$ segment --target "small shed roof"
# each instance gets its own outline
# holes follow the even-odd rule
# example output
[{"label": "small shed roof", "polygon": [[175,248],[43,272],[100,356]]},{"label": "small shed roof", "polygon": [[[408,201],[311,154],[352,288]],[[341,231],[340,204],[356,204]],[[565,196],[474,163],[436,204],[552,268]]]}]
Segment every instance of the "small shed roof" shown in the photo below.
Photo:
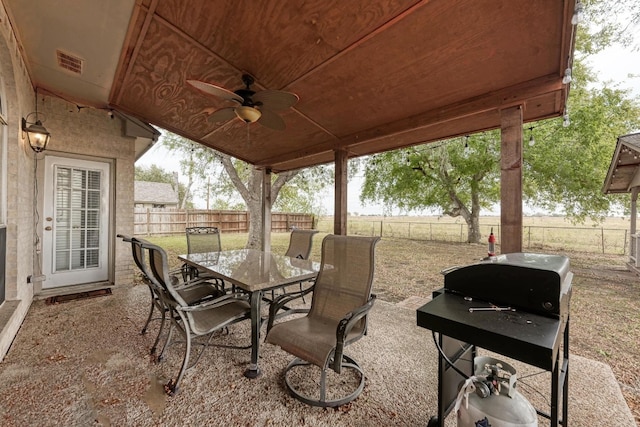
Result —
[{"label": "small shed roof", "polygon": [[631,192],[632,188],[640,186],[640,176],[639,172],[640,160],[640,133],[635,133],[618,137],[617,143],[609,169],[603,187],[603,192],[607,194],[626,193]]},{"label": "small shed roof", "polygon": [[167,183],[155,182],[135,181],[135,203],[147,203],[178,204],[179,201],[177,192],[173,188],[171,184]]}]

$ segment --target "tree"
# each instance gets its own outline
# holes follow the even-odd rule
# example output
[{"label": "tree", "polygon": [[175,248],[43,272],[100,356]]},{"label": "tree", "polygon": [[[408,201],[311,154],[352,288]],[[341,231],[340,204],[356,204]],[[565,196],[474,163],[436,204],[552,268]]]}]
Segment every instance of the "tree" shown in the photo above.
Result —
[{"label": "tree", "polygon": [[[571,124],[565,128],[562,117],[525,125],[525,130],[535,136],[534,146],[525,145],[523,152],[523,197],[526,202],[553,211],[560,209],[573,221],[582,221],[588,217],[599,220],[622,199],[604,195],[601,191],[617,137],[640,127],[640,105],[638,100],[630,97],[629,91],[609,88],[605,85],[601,89],[593,87],[594,78],[589,70],[579,59],[573,63],[573,81],[568,102],[568,111]],[[479,242],[478,220],[481,208],[488,208],[499,201],[499,154],[500,138],[498,130],[460,138],[377,155],[370,158],[365,169],[365,181],[361,197],[363,201],[378,201],[408,210],[438,208],[445,214],[462,217],[468,225],[468,242]]]},{"label": "tree", "polygon": [[363,201],[381,201],[387,206],[393,205],[407,211],[434,208],[441,210],[443,214],[455,217],[460,215],[468,225],[468,241],[477,242],[480,238],[479,219],[481,208],[489,208],[500,200],[499,183],[500,179],[499,166],[499,132],[494,131],[380,154],[369,159],[365,168],[364,181],[361,197]]},{"label": "tree", "polygon": [[171,184],[174,191],[177,191],[179,200],[179,206],[183,208],[192,206],[189,196],[190,195],[189,188],[183,184],[180,183],[176,174],[165,170],[155,164],[148,167],[140,166],[135,166],[135,181],[158,182]]},{"label": "tree", "polygon": [[[257,248],[260,243],[260,229],[262,217],[262,171],[244,162],[174,134],[167,134],[162,143],[170,150],[185,155],[181,163],[181,167],[189,177],[198,177],[203,181],[208,180],[206,197],[214,192],[218,204],[234,207],[234,197],[240,196],[251,216],[247,248]],[[318,196],[324,188],[332,182],[331,168],[320,166],[300,171],[289,171],[272,175],[271,190],[272,208],[307,213],[320,208]]]},{"label": "tree", "polygon": [[577,44],[578,48],[582,53],[589,54],[596,53],[608,46],[618,43],[627,47],[631,47],[636,51],[640,49],[639,40],[633,40],[640,26],[640,3],[636,0],[582,0],[584,13],[584,17],[580,25]]}]

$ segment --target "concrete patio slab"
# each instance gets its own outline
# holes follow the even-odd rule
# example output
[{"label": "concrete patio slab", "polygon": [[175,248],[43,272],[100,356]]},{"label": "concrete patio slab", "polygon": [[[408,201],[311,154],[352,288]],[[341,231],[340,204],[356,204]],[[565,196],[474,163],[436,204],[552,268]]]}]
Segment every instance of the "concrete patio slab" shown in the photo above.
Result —
[{"label": "concrete patio slab", "polygon": [[[47,306],[43,301],[35,301],[5,360],[0,365],[0,418],[2,426],[117,425],[137,426],[192,425],[257,426],[424,426],[436,410],[437,358],[430,331],[416,326],[415,308],[378,301],[372,313],[369,334],[362,340],[349,347],[347,352],[360,362],[367,376],[366,386],[362,395],[352,403],[336,409],[311,408],[291,398],[284,389],[281,373],[291,357],[283,351],[269,344],[262,345],[260,362],[263,375],[255,380],[246,379],[242,374],[249,361],[249,351],[209,348],[196,368],[188,372],[177,395],[169,398],[162,392],[162,385],[178,372],[182,347],[180,343],[171,347],[166,360],[159,364],[152,363],[148,352],[154,338],[155,329],[144,335],[139,334],[149,306],[149,293],[144,285],[115,288],[111,296]],[[633,419],[610,368],[606,365],[574,355],[570,360],[570,378],[569,427],[591,427],[595,425],[635,427]],[[223,339],[227,342],[246,343],[249,337],[249,323],[235,326]],[[549,374],[540,374],[526,380],[528,386],[544,395],[548,394]],[[527,395],[535,405],[545,404],[545,399],[536,392]],[[535,369],[515,364],[520,374],[526,374]],[[455,425],[455,418],[450,415],[446,424]],[[540,418],[540,426],[548,425],[548,421]]]}]

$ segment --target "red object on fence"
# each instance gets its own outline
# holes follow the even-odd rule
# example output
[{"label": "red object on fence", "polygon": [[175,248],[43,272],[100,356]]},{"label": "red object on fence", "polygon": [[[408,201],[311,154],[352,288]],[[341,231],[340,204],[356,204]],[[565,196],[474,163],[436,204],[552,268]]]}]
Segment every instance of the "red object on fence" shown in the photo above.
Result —
[{"label": "red object on fence", "polygon": [[493,228],[491,228],[490,237],[489,235],[488,242],[488,256],[495,256],[495,241],[496,241],[495,237],[493,233]]}]

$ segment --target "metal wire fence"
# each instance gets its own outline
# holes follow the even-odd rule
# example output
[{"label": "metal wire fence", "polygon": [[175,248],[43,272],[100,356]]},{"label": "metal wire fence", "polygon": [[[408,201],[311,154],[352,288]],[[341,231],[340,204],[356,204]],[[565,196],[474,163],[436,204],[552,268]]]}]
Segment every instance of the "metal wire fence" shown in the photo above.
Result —
[{"label": "metal wire fence", "polygon": [[[523,229],[523,249],[530,250],[547,249],[627,255],[629,250],[628,230],[624,229],[597,227],[572,227],[525,225]],[[369,220],[365,219],[349,219],[347,225],[349,234],[358,235],[375,236],[462,243],[467,241],[467,225],[463,223],[400,221]],[[481,241],[487,241],[492,228],[499,246],[500,238],[500,223],[496,224],[480,224]],[[317,228],[322,232],[333,233],[333,219],[319,219]]]}]

